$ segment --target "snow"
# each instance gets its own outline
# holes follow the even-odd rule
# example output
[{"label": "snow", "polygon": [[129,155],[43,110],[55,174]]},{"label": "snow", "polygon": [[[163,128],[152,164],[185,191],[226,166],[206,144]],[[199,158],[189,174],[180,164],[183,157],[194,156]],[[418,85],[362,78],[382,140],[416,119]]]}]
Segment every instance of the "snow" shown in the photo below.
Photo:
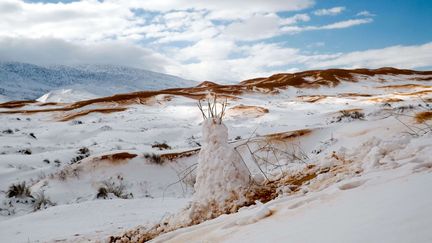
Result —
[{"label": "snow", "polygon": [[187,201],[183,199],[174,199],[170,198],[160,199],[152,199],[144,198],[127,200],[120,199],[104,200],[98,200],[73,204],[61,205],[5,221],[0,221],[0,234],[3,242],[34,242],[59,241],[66,239],[78,242],[83,240],[83,235],[88,239],[97,239],[108,234],[119,233],[126,229],[145,223],[151,223],[158,222],[165,214],[179,210],[185,205]]},{"label": "snow", "polygon": [[69,103],[76,102],[81,100],[85,100],[97,98],[98,96],[88,92],[84,90],[62,89],[58,90],[54,90],[47,93],[35,100],[45,103],[48,102],[65,103]]},{"label": "snow", "polygon": [[[417,124],[411,116],[428,108],[419,97],[406,95],[413,91],[432,90],[426,87],[411,89],[383,89],[378,86],[410,83],[429,85],[428,81],[412,81],[406,75],[363,78],[358,82],[345,83],[331,88],[282,90],[277,94],[246,93],[237,100],[229,100],[227,110],[240,104],[265,108],[270,111],[259,116],[227,116],[221,124],[203,121],[195,100],[176,96],[170,101],[156,102],[145,105],[128,105],[125,111],[107,114],[93,113],[65,122],[57,121],[66,113],[0,114],[0,209],[7,201],[6,192],[11,184],[26,181],[34,194],[43,191],[56,205],[33,213],[31,204],[13,203],[17,213],[8,216],[4,209],[0,211],[0,235],[4,242],[105,241],[110,235],[118,235],[139,225],[150,227],[169,216],[188,217],[186,209],[192,200],[204,202],[210,200],[225,201],[227,189],[241,194],[244,182],[249,179],[249,172],[256,183],[261,184],[265,181],[264,173],[271,180],[308,171],[310,165],[318,175],[295,190],[290,184],[278,188],[278,196],[273,200],[241,208],[237,213],[220,216],[197,225],[176,230],[154,238],[156,242],[430,242],[432,238],[429,228],[432,217],[432,197],[428,189],[432,179],[432,134],[424,124]],[[97,199],[96,195],[103,182],[111,179],[126,184],[126,191],[133,194],[133,199]],[[159,155],[193,150],[202,147],[199,153],[156,164],[143,155],[153,153]],[[64,102],[81,99],[84,93],[73,89],[58,96],[53,92],[44,101]],[[340,118],[341,110],[358,109],[364,114],[364,119]],[[134,158],[118,161],[100,158],[119,153],[136,154]],[[259,169],[244,145],[245,141],[258,154],[269,161],[258,160]],[[311,104],[298,95],[329,95]],[[73,162],[82,147],[89,148],[89,156],[78,162]],[[401,98],[401,102],[393,102],[388,106],[371,98]],[[290,138],[273,135],[281,133],[289,135],[298,130],[309,130],[307,134]],[[151,146],[156,142],[165,142],[172,148],[161,151]],[[18,109],[40,109],[39,103],[34,103]],[[342,96],[353,91],[373,96]],[[267,145],[282,150],[272,153],[265,150]],[[105,107],[101,105],[93,105],[80,110]],[[424,93],[422,99],[431,98],[431,93]],[[196,167],[188,177],[181,176]],[[31,150],[31,155],[22,152],[27,149]],[[417,135],[412,132],[407,126],[416,131]],[[12,109],[0,108],[3,112]],[[234,150],[236,146],[241,156]],[[59,107],[51,104],[49,108]]]},{"label": "snow", "polygon": [[[154,242],[286,242],[384,242],[430,242],[432,238],[429,226],[432,222],[432,199],[426,186],[432,182],[432,178],[428,172],[420,175],[393,179],[384,183],[371,186],[344,191],[338,191],[322,193],[317,197],[310,200],[303,198],[279,200],[268,207],[272,208],[273,214],[260,220],[253,224],[231,224],[240,220],[250,220],[252,212],[243,212],[207,222],[173,236],[177,232],[169,233],[154,240]],[[256,215],[260,215],[260,209],[251,209]]]},{"label": "snow", "polygon": [[[371,168],[362,175],[351,178],[344,177],[340,182],[332,184],[323,190],[312,191],[305,195],[283,197],[264,204],[259,204],[245,209],[236,214],[229,215],[205,222],[199,225],[165,234],[155,239],[154,242],[282,242],[287,240],[295,242],[380,242],[384,241],[397,242],[428,242],[432,240],[432,235],[428,226],[432,221],[432,198],[427,186],[432,182],[432,168],[427,160],[421,160],[427,155],[430,159],[432,146],[432,133],[424,137],[407,139],[401,139],[407,141],[400,151],[389,145],[390,154],[375,156],[381,161],[378,168]],[[388,162],[382,162],[389,157],[401,163],[396,167],[390,170],[384,170]],[[350,154],[363,158],[362,153],[370,143],[366,143],[363,147],[349,150]],[[355,163],[363,163],[359,159]],[[410,158],[404,160],[403,156]],[[419,167],[418,163],[424,166]]]},{"label": "snow", "polygon": [[[10,100],[36,99],[51,91],[55,90],[70,89],[78,91],[86,91],[81,95],[75,96],[75,99],[86,99],[90,94],[96,96],[107,96],[119,93],[125,93],[144,90],[156,90],[169,88],[194,86],[197,84],[195,81],[187,80],[174,76],[145,70],[114,65],[89,65],[67,66],[60,65],[52,66],[40,66],[26,63],[14,62],[0,62],[0,95],[6,95]],[[71,95],[67,95],[65,99],[70,100]],[[55,96],[59,99],[59,92],[57,91]]]}]

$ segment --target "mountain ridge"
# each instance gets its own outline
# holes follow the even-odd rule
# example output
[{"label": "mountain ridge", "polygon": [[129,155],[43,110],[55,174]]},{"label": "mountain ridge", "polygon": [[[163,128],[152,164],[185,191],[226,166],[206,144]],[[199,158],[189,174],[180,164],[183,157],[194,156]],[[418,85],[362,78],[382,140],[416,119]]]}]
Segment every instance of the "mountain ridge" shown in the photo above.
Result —
[{"label": "mountain ridge", "polygon": [[7,97],[12,100],[35,99],[51,91],[63,89],[69,89],[86,91],[97,96],[108,96],[117,93],[132,92],[142,90],[154,90],[177,87],[192,86],[196,85],[195,81],[185,79],[175,76],[151,71],[147,70],[116,65],[106,65],[90,64],[70,66],[60,65],[44,66],[19,62],[0,62],[0,84],[1,82],[0,94]]}]

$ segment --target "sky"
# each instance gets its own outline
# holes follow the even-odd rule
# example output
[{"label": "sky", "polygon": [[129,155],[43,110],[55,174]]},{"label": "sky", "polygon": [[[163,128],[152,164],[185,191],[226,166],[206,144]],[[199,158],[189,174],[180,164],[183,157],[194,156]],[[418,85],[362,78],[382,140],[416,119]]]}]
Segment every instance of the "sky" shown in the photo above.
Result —
[{"label": "sky", "polygon": [[0,0],[0,61],[18,61],[42,65],[109,64],[128,66],[166,73],[199,81],[208,80],[222,82],[237,81],[284,72],[293,72],[311,69],[342,68],[377,68],[386,66],[423,70],[432,70],[432,0],[364,0],[360,1],[316,0],[115,0],[63,0]]}]

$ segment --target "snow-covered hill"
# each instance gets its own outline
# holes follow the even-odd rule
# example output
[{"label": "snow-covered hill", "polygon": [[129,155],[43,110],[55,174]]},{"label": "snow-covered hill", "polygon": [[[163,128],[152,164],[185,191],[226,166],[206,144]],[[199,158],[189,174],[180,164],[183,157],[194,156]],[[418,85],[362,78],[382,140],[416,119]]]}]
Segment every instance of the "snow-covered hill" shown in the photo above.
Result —
[{"label": "snow-covered hill", "polygon": [[[0,103],[0,235],[5,242],[107,242],[143,242],[137,239],[151,239],[155,242],[378,242],[431,242],[432,198],[429,185],[432,181],[432,73],[387,69],[373,70],[327,70],[275,75],[270,77],[245,81],[237,85],[220,85],[208,82],[192,88],[125,94],[68,104],[31,102]],[[237,210],[234,206],[227,215],[214,214],[189,223],[181,224],[192,217],[185,209],[191,199],[196,201],[196,181],[200,179],[197,164],[205,159],[215,165],[220,161],[230,162],[232,155],[239,155],[249,171],[253,186],[263,190],[260,195],[243,195],[254,202]],[[211,146],[205,140],[209,135],[203,128],[202,112],[197,108],[198,99],[204,99],[210,90],[219,94],[220,101],[228,101],[223,121],[229,130],[221,129],[221,137]],[[213,189],[229,185],[233,181],[216,182],[217,175],[231,175],[217,170],[219,166],[206,167],[214,175],[207,177],[214,185]],[[18,189],[24,181],[30,191]],[[199,153],[207,149],[216,149],[215,153]],[[166,220],[167,214],[172,214],[172,220]],[[64,91],[62,95],[75,92]]]},{"label": "snow-covered hill", "polygon": [[106,96],[118,93],[124,93],[145,90],[155,90],[168,88],[194,86],[196,82],[169,75],[140,69],[111,65],[101,65],[57,66],[40,66],[26,63],[10,62],[0,62],[0,95],[5,96],[10,100],[36,99],[53,90],[70,89],[78,91],[85,91],[96,96]]}]

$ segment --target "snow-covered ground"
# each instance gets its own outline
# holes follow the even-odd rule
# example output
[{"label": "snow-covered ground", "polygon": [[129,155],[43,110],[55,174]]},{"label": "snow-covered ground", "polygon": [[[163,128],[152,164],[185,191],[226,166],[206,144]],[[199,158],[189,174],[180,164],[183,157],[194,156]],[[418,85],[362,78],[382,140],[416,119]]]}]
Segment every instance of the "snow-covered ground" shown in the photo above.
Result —
[{"label": "snow-covered ground", "polygon": [[[247,93],[234,100],[229,100],[224,123],[228,127],[230,144],[237,147],[256,181],[264,176],[273,179],[314,168],[316,176],[294,190],[287,184],[276,198],[266,203],[249,206],[234,214],[221,216],[201,224],[167,233],[155,238],[155,242],[415,242],[430,242],[432,237],[429,227],[432,220],[432,196],[427,187],[432,181],[432,134],[429,121],[424,124],[415,123],[414,115],[429,109],[427,104],[432,96],[430,81],[413,81],[403,75],[397,76],[382,75],[368,78],[356,83],[344,82],[335,87],[322,87],[318,89],[302,89],[290,88],[277,94]],[[126,110],[108,114],[92,113],[62,122],[61,118],[75,111],[64,111],[28,114],[0,114],[0,237],[6,242],[37,242],[102,240],[138,225],[151,225],[158,222],[169,213],[178,213],[193,196],[194,173],[184,174],[196,166],[198,159],[196,152],[159,163],[150,158],[153,153],[162,155],[198,149],[202,143],[202,116],[196,105],[196,100],[175,96],[168,100],[161,96],[145,105],[129,104]],[[34,212],[30,202],[11,200],[6,194],[10,184],[24,182],[31,186],[32,195],[42,192],[56,205]],[[125,200],[108,194],[108,199],[97,198],[98,191],[107,183],[125,186]],[[246,141],[252,149],[261,149],[259,155],[268,159],[258,160],[259,168],[245,146]],[[284,151],[275,155],[264,150],[270,145]],[[41,109],[36,102],[14,110]],[[386,85],[416,84],[421,86],[378,88]],[[103,105],[91,105],[78,110],[96,109]],[[159,150],[154,144],[168,144],[167,149]],[[43,108],[57,108],[54,104]],[[5,108],[0,111],[11,111]]]}]

